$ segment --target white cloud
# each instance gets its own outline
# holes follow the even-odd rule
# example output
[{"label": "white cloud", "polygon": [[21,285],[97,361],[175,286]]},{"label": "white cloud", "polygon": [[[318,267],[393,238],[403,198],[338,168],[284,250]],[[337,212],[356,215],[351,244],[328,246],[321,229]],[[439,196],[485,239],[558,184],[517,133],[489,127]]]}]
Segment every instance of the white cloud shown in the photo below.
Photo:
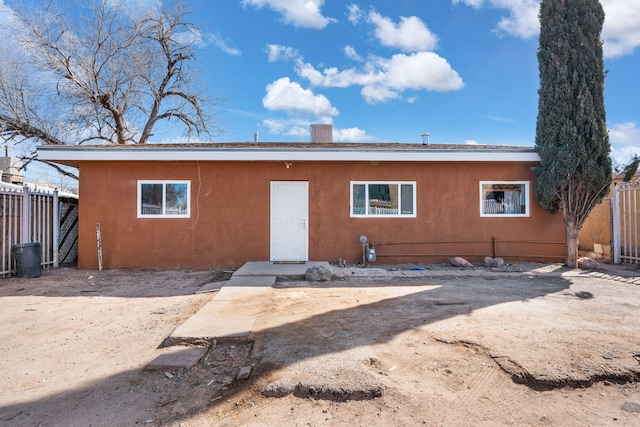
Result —
[{"label": "white cloud", "polygon": [[466,145],[480,145],[477,140],[468,139],[464,141],[465,146]]},{"label": "white cloud", "polygon": [[437,46],[438,39],[427,27],[422,20],[415,16],[400,18],[400,23],[396,24],[390,19],[381,15],[375,11],[371,11],[367,20],[375,26],[375,33],[382,45],[399,49],[409,52],[428,50],[434,50]]},{"label": "white cloud", "polygon": [[291,60],[296,58],[300,56],[299,52],[294,48],[286,46],[275,44],[267,44],[267,50],[268,58],[269,62],[276,62],[282,60]]},{"label": "white cloud", "polygon": [[379,85],[369,85],[362,88],[361,94],[365,99],[367,103],[372,104],[383,103],[391,100],[401,98],[397,91],[395,91],[387,87]]},{"label": "white cloud", "polygon": [[299,83],[290,81],[289,77],[284,77],[266,86],[267,93],[263,100],[263,106],[270,110],[279,110],[293,113],[298,112],[320,116],[334,116],[339,114],[339,112],[324,95],[315,95],[310,89],[303,89]]},{"label": "white cloud", "polygon": [[[313,123],[319,123],[332,124],[331,118],[325,117],[312,122],[307,120],[295,119],[269,119],[263,120],[262,125],[266,128],[269,133],[276,135],[285,135],[297,138],[301,141],[310,139],[310,125]],[[374,139],[363,130],[356,127],[350,128],[345,128],[341,129],[333,127],[333,140],[336,142],[361,142],[370,141]]]},{"label": "white cloud", "polygon": [[504,33],[519,37],[526,39],[536,36],[539,32],[539,21],[538,17],[539,5],[539,0],[452,0],[454,4],[462,3],[477,9],[484,7],[490,7],[498,9],[507,9],[508,15],[501,18],[495,30],[500,34]]},{"label": "white cloud", "polygon": [[617,57],[633,53],[634,49],[640,45],[640,2],[627,0],[601,0],[605,13],[605,22],[603,30],[604,52],[607,57]]},{"label": "white cloud", "polygon": [[[605,21],[602,34],[604,45],[604,57],[617,57],[633,53],[634,49],[640,45],[640,3],[636,0],[600,0],[605,12]],[[539,35],[539,20],[538,16],[540,0],[451,0],[455,4],[462,3],[475,8],[488,7],[507,10],[509,14],[501,18],[497,25],[495,31],[502,34],[507,34],[526,39]]]},{"label": "white cloud", "polygon": [[235,56],[241,55],[240,50],[230,47],[227,43],[221,36],[220,34],[210,34],[212,33],[206,35],[209,42],[213,44],[221,50],[226,53]]},{"label": "white cloud", "polygon": [[609,129],[609,133],[610,143],[613,145],[627,145],[634,144],[640,147],[640,128],[638,128],[637,124],[633,122],[625,122],[612,125]]},{"label": "white cloud", "polygon": [[363,142],[372,140],[371,136],[367,135],[365,131],[355,127],[354,128],[334,129],[333,132],[333,140],[337,142]]},{"label": "white cloud", "polygon": [[401,92],[409,89],[446,92],[461,89],[464,85],[462,80],[456,71],[452,69],[447,60],[432,52],[418,52],[409,55],[403,54],[397,54],[388,59],[377,57],[370,57],[361,70],[352,68],[341,71],[334,67],[320,71],[308,63],[304,63],[301,59],[297,61],[296,70],[299,76],[306,78],[315,86],[328,87],[348,87],[356,85],[363,86],[361,93],[368,103],[377,103],[399,98]]},{"label": "white cloud", "polygon": [[352,46],[348,45],[343,48],[346,57],[350,59],[356,61],[361,62],[364,60],[363,59]]},{"label": "white cloud", "polygon": [[348,13],[348,19],[353,25],[357,25],[359,23],[363,16],[363,14],[360,8],[360,7],[355,4],[349,4],[351,5],[347,5]]},{"label": "white cloud", "polygon": [[330,23],[336,20],[323,16],[320,9],[325,0],[242,0],[242,5],[246,7],[248,5],[253,6],[259,9],[266,6],[281,14],[285,23],[298,27],[313,29],[323,29]]},{"label": "white cloud", "polygon": [[614,164],[623,166],[629,162],[635,154],[640,156],[640,129],[636,123],[632,122],[625,122],[612,125],[609,129],[609,136],[612,150],[610,155]]}]

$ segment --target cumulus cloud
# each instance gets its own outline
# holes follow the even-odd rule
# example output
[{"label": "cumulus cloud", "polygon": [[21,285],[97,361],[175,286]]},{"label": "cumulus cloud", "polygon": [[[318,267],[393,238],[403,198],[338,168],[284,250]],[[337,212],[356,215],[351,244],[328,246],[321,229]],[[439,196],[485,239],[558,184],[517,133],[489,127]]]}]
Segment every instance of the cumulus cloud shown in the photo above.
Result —
[{"label": "cumulus cloud", "polygon": [[609,134],[612,150],[610,155],[615,165],[625,165],[632,159],[634,155],[640,155],[640,129],[634,121],[614,124],[609,127]]},{"label": "cumulus cloud", "polygon": [[508,34],[526,39],[535,36],[539,33],[539,21],[538,16],[540,0],[452,0],[454,4],[462,3],[477,9],[483,7],[490,7],[498,9],[507,9],[508,15],[501,18],[497,25],[495,31],[501,34]]},{"label": "cumulus cloud", "polygon": [[348,45],[343,48],[346,57],[350,59],[356,61],[361,62],[364,60],[363,59],[352,46]]},{"label": "cumulus cloud", "polygon": [[410,52],[426,50],[434,50],[437,46],[437,37],[427,27],[422,20],[415,16],[407,17],[401,17],[398,24],[374,11],[370,11],[368,18],[368,22],[372,23],[375,27],[375,34],[382,45],[399,49],[403,51]]},{"label": "cumulus cloud", "polygon": [[371,136],[367,135],[365,131],[355,127],[354,128],[334,129],[333,132],[333,140],[337,142],[363,142],[372,140]]},{"label": "cumulus cloud", "polygon": [[300,56],[299,52],[294,48],[286,46],[275,44],[268,44],[266,49],[267,49],[268,58],[269,62],[275,62],[283,60],[291,60],[296,58]]},{"label": "cumulus cloud", "polygon": [[324,28],[330,23],[336,20],[324,16],[321,11],[321,7],[324,3],[324,0],[242,0],[242,6],[253,6],[258,9],[266,6],[281,14],[284,22],[297,27],[320,30]]},{"label": "cumulus cloud", "polygon": [[311,90],[302,88],[300,84],[296,82],[292,82],[288,77],[283,77],[266,86],[267,95],[263,98],[263,106],[270,110],[278,110],[293,113],[299,112],[319,116],[337,116],[339,112],[324,95],[316,95]]},{"label": "cumulus cloud", "polygon": [[465,146],[466,145],[479,145],[478,141],[470,139],[468,139],[464,141]]},{"label": "cumulus cloud", "polygon": [[298,75],[309,80],[314,86],[329,87],[338,87],[363,86],[361,93],[366,101],[373,104],[399,98],[401,93],[406,90],[421,90],[445,92],[461,89],[464,85],[461,78],[445,59],[432,52],[417,52],[409,55],[405,54],[396,54],[390,58],[370,57],[361,69],[352,68],[343,70],[339,70],[334,67],[319,71],[309,63],[304,63],[301,59],[297,61],[296,71]]},{"label": "cumulus cloud", "polygon": [[625,122],[612,125],[609,129],[609,135],[611,144],[620,145],[627,145],[634,144],[640,146],[640,128],[638,128],[637,124],[633,122]]},{"label": "cumulus cloud", "polygon": [[[634,49],[640,45],[640,2],[627,0],[600,0],[606,14],[602,35],[604,46],[604,57],[617,57],[633,53]],[[539,20],[538,16],[540,0],[451,0],[455,4],[462,3],[474,8],[489,7],[508,11],[507,16],[503,16],[497,24],[495,31],[500,34],[507,34],[526,39],[539,35]]]},{"label": "cumulus cloud", "polygon": [[606,16],[603,30],[604,52],[607,57],[617,57],[633,53],[634,49],[640,45],[640,2],[636,1],[620,0],[601,0]]}]

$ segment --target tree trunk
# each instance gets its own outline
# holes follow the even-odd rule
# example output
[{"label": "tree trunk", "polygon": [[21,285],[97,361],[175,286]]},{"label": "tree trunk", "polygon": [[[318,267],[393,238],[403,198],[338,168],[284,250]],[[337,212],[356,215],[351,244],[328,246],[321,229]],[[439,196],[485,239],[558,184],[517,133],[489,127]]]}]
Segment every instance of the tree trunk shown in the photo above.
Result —
[{"label": "tree trunk", "polygon": [[568,267],[573,269],[577,268],[578,252],[578,237],[580,229],[577,225],[575,221],[565,221],[566,249],[566,258],[565,262]]}]

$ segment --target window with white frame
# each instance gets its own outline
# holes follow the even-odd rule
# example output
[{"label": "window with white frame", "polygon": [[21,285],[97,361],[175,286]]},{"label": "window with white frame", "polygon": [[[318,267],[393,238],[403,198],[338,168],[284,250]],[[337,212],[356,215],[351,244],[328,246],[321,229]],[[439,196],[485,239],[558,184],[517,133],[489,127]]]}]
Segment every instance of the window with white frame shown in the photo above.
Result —
[{"label": "window with white frame", "polygon": [[481,217],[529,217],[529,182],[523,181],[480,181],[480,213]]},{"label": "window with white frame", "polygon": [[137,209],[137,217],[142,218],[186,218],[190,217],[190,181],[162,180],[138,180]]},{"label": "window with white frame", "polygon": [[351,181],[351,217],[416,217],[416,182],[355,182]]}]

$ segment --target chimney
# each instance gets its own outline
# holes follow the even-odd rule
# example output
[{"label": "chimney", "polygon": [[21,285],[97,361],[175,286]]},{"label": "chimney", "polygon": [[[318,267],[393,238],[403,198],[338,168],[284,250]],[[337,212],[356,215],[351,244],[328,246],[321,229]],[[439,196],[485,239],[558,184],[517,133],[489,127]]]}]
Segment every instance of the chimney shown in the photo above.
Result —
[{"label": "chimney", "polygon": [[310,124],[311,140],[312,143],[333,143],[332,130],[332,124]]},{"label": "chimney", "polygon": [[254,133],[254,142],[257,143],[258,143],[258,137],[259,135],[257,131],[255,132]]}]

